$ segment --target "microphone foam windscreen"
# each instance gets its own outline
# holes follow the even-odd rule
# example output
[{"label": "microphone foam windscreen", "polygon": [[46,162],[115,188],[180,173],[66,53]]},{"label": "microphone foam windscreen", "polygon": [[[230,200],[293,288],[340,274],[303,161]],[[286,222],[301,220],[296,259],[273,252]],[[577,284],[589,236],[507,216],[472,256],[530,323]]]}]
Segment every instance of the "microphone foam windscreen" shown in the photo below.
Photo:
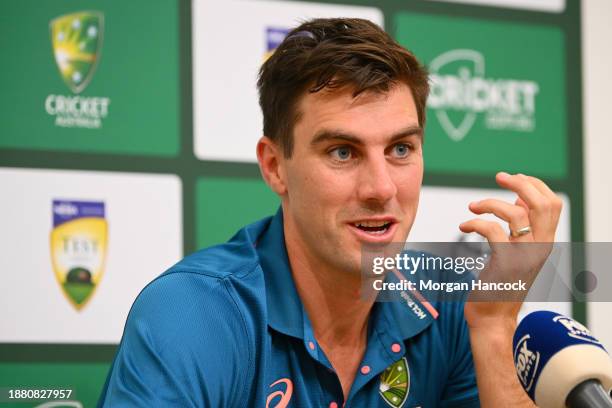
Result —
[{"label": "microphone foam windscreen", "polygon": [[513,339],[514,362],[521,385],[538,406],[545,408],[563,408],[568,394],[575,386],[588,379],[598,379],[607,391],[612,387],[612,363],[604,347],[590,332],[585,326],[570,318],[551,311],[537,311],[526,316],[518,326]]}]

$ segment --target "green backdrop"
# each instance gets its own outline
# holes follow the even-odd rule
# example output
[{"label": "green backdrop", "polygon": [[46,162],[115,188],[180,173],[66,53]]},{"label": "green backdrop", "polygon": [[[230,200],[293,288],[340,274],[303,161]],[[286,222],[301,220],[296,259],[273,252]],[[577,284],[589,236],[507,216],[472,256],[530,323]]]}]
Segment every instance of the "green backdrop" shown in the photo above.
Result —
[{"label": "green backdrop", "polygon": [[[0,47],[3,57],[0,81],[0,166],[11,167],[178,174],[182,182],[184,253],[228,239],[241,225],[276,211],[279,201],[261,181],[257,164],[197,160],[193,152],[191,3],[187,0],[130,1],[110,0],[26,0],[6,0],[0,3]],[[496,188],[491,172],[499,169],[529,171],[542,177],[552,188],[570,196],[572,241],[583,241],[582,123],[580,27],[580,2],[569,0],[563,13],[550,13],[420,0],[332,1],[320,2],[376,6],[384,12],[386,30],[411,48],[426,64],[452,49],[471,49],[485,58],[484,75],[478,74],[473,61],[456,59],[440,67],[436,74],[457,77],[463,74],[497,83],[510,80],[538,83],[533,113],[521,98],[522,110],[476,111],[469,131],[458,141],[451,140],[436,118],[439,113],[458,128],[471,109],[448,106],[429,107],[425,185],[440,186]],[[74,385],[78,399],[86,406],[93,406],[113,357],[116,345],[35,344],[0,344],[0,386]],[[106,18],[99,64],[89,86],[78,95],[63,82],[53,58],[49,23],[54,17],[81,10],[102,10]],[[47,112],[44,104],[49,95],[109,99],[108,111],[98,128],[56,126],[55,117]],[[574,316],[584,322],[586,317],[584,303],[574,303]],[[501,129],[489,128],[500,117],[515,124]],[[526,120],[535,125],[533,132],[515,129]]]}]

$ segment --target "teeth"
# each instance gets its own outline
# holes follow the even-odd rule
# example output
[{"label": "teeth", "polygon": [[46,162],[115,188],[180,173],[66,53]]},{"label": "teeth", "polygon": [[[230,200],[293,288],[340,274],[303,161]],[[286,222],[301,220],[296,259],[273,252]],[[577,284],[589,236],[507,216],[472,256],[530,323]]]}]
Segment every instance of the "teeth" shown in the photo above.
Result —
[{"label": "teeth", "polygon": [[391,222],[387,221],[364,221],[355,223],[356,227],[383,227],[389,224]]},{"label": "teeth", "polygon": [[373,231],[364,231],[367,233],[373,235],[380,235],[384,234],[387,230],[385,229],[381,229],[383,230]]}]

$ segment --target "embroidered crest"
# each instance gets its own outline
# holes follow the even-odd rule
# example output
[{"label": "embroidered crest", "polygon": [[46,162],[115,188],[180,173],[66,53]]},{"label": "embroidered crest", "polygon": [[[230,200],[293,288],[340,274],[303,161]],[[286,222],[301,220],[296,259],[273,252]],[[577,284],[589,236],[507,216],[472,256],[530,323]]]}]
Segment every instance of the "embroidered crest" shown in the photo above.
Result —
[{"label": "embroidered crest", "polygon": [[410,376],[408,364],[406,358],[404,357],[388,367],[384,372],[380,374],[380,379],[379,392],[381,396],[391,407],[398,408],[402,407],[406,401],[409,393],[410,381]]}]

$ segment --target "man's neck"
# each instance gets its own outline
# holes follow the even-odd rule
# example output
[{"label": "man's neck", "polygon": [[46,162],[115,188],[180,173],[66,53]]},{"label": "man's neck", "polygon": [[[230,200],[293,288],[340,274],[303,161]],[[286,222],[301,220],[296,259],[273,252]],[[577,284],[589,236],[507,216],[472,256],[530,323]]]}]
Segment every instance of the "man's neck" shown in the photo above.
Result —
[{"label": "man's neck", "polygon": [[354,344],[366,340],[368,318],[374,301],[360,298],[361,280],[359,274],[346,271],[339,271],[324,264],[307,252],[294,231],[288,234],[286,229],[285,242],[293,278],[299,295],[309,317],[317,340],[324,344]]},{"label": "man's neck", "polygon": [[368,318],[373,302],[360,299],[360,281],[359,276],[351,276],[347,273],[340,273],[331,269],[309,263],[307,258],[300,256],[292,256],[288,244],[288,250],[293,278],[299,295],[310,319],[316,337],[319,342],[331,346],[337,344],[350,345],[365,344]]},{"label": "man's neck", "polygon": [[298,293],[313,327],[315,337],[336,371],[342,386],[345,399],[347,398],[367,345],[368,319],[374,301],[360,298],[360,290],[361,282],[360,275],[346,271],[340,271],[322,263],[306,251],[294,230],[289,233],[285,228],[285,241],[292,274]]}]

